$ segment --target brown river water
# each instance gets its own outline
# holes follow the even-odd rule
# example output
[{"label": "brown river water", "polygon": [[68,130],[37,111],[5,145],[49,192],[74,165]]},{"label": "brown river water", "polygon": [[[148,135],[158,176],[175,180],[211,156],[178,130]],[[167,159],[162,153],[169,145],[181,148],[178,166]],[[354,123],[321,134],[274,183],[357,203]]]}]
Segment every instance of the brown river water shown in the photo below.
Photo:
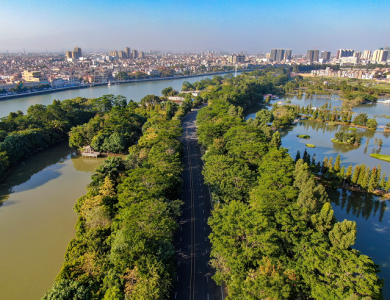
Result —
[{"label": "brown river water", "polygon": [[90,177],[94,169],[102,162],[104,158],[92,159],[83,159],[67,146],[66,142],[36,154],[19,165],[0,186],[0,259],[0,299],[4,300],[35,299],[40,299],[53,283],[62,266],[67,245],[75,233],[76,215],[72,209],[78,198],[86,193],[86,186],[90,181]]}]

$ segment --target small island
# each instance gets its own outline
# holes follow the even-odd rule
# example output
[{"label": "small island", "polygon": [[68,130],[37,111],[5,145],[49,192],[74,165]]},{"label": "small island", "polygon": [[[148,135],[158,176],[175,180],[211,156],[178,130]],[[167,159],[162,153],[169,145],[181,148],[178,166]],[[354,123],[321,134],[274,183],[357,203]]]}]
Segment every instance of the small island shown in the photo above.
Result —
[{"label": "small island", "polygon": [[375,158],[389,162],[390,162],[390,155],[376,154],[370,154],[370,156]]},{"label": "small island", "polygon": [[332,142],[350,145],[354,145],[357,146],[361,144],[361,140],[357,135],[356,133],[347,133],[339,132],[335,134],[335,138],[331,139],[332,141]]},{"label": "small island", "polygon": [[310,136],[308,135],[297,135],[297,137],[305,139],[310,139]]}]

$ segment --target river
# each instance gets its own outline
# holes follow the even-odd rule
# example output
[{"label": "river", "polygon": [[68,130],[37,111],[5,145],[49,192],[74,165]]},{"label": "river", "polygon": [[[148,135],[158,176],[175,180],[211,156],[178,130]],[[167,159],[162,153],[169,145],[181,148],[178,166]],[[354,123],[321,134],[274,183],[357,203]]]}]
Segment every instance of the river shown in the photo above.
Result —
[{"label": "river", "polygon": [[[0,266],[0,299],[9,300],[39,300],[52,285],[62,266],[67,246],[75,232],[74,227],[78,218],[72,209],[78,198],[86,193],[86,186],[89,182],[94,169],[102,163],[103,159],[84,159],[76,155],[64,142],[51,148],[38,153],[18,166],[0,186]],[[200,76],[191,78],[144,82],[80,89],[0,101],[0,117],[6,116],[11,112],[20,110],[25,112],[29,106],[36,104],[50,105],[54,99],[63,100],[78,97],[94,98],[107,94],[123,95],[129,100],[137,101],[149,94],[161,95],[163,89],[170,86],[177,90],[181,90],[183,81],[195,82],[213,76]]]},{"label": "river", "polygon": [[[390,155],[390,142],[389,135],[379,131],[373,131],[362,129],[355,131],[350,131],[348,126],[332,126],[314,121],[300,121],[295,125],[288,127],[281,132],[282,138],[282,147],[289,149],[290,154],[294,159],[298,150],[302,155],[305,148],[311,156],[316,155],[316,160],[322,162],[325,156],[330,157],[335,161],[337,155],[340,154],[341,164],[347,168],[350,164],[354,165],[363,163],[371,168],[380,164],[383,172],[390,176],[390,163],[370,157],[370,153],[378,153]],[[385,278],[384,299],[390,299],[390,258],[389,254],[390,244],[390,201],[381,199],[375,195],[339,190],[333,190],[329,189],[328,192],[337,220],[342,221],[346,219],[355,221],[358,227],[356,242],[352,247],[371,257],[375,263],[381,266],[380,278]],[[328,102],[334,107],[340,107],[342,103],[337,96],[332,97],[314,96],[309,98],[294,96],[279,100],[285,101],[289,100],[293,104],[298,104],[305,107],[310,104],[314,107],[319,107]],[[370,117],[386,115],[390,116],[390,105],[378,103],[374,104],[366,104],[355,107],[353,111],[357,113],[366,113]],[[331,139],[337,131],[356,132],[362,141],[360,146],[351,146],[332,143]],[[246,112],[246,119],[254,118],[259,108],[254,107]],[[378,125],[390,124],[390,120],[384,117],[377,117]],[[301,139],[296,136],[301,134],[309,135],[310,139]],[[375,143],[375,139],[382,139],[383,143],[381,148]],[[304,147],[307,143],[314,144],[317,148]],[[278,101],[271,101],[271,105]]]},{"label": "river", "polygon": [[51,286],[63,263],[67,245],[75,233],[76,215],[72,209],[77,199],[86,193],[86,186],[90,181],[90,177],[93,171],[103,160],[102,158],[86,160],[77,155],[68,147],[67,143],[62,143],[36,154],[18,166],[12,173],[0,186],[0,250],[0,299],[14,300],[23,299],[40,299]]},{"label": "river", "polygon": [[[140,101],[145,95],[152,94],[161,96],[161,91],[165,88],[171,86],[176,90],[181,91],[183,81],[188,81],[192,83],[203,79],[213,77],[212,75],[201,76],[186,78],[166,80],[129,83],[107,86],[108,85],[79,89],[75,89],[58,92],[27,97],[16,98],[5,100],[0,100],[0,117],[6,116],[11,112],[15,112],[19,110],[26,112],[31,105],[40,104],[48,105],[53,103],[53,99],[60,100],[72,99],[77,97],[94,98],[100,97],[107,94],[121,95],[125,96],[128,100]],[[222,76],[226,74],[217,74]]]}]

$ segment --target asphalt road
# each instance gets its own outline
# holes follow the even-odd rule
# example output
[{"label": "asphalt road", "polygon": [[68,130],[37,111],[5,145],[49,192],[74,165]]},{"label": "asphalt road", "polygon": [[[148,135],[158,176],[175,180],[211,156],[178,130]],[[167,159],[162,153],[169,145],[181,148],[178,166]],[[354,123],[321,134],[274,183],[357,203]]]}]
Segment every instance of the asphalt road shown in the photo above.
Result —
[{"label": "asphalt road", "polygon": [[177,267],[177,277],[174,283],[170,299],[187,300],[219,300],[223,299],[222,290],[211,278],[213,270],[209,264],[210,256],[211,244],[208,238],[211,230],[206,221],[210,217],[211,204],[208,186],[204,184],[202,172],[202,167],[201,152],[198,144],[196,132],[196,117],[199,110],[194,110],[182,120],[183,134],[181,138],[184,148],[184,153],[183,162],[184,166],[183,177],[183,186],[181,198],[184,203],[182,207],[182,214],[179,229],[175,236],[175,243]]}]

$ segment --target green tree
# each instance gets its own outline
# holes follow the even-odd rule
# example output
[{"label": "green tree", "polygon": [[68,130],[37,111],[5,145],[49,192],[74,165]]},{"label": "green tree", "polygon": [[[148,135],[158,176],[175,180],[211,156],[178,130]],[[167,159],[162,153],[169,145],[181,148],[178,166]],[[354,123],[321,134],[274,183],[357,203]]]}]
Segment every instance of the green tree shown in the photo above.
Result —
[{"label": "green tree", "polygon": [[383,173],[382,178],[381,178],[379,186],[381,189],[385,189],[386,187],[386,173]]},{"label": "green tree", "polygon": [[340,162],[341,164],[340,159],[340,154],[338,154],[336,158],[335,164],[334,164],[333,168],[336,173],[339,173],[340,169]]},{"label": "green tree", "polygon": [[105,138],[102,148],[105,151],[115,153],[121,153],[125,150],[126,144],[124,139],[123,136],[118,133],[114,133],[107,138]]},{"label": "green tree", "polygon": [[70,299],[79,300],[90,299],[92,296],[92,289],[86,284],[81,283],[77,281],[65,280],[60,280],[54,284],[52,288],[44,295],[43,300],[66,300]]},{"label": "green tree", "polygon": [[369,167],[367,166],[364,178],[362,182],[361,187],[364,189],[368,189],[371,176],[371,172]]},{"label": "green tree", "polygon": [[378,186],[379,185],[379,181],[380,177],[379,178],[378,170],[374,167],[371,172],[371,176],[370,176],[367,188],[369,192],[373,192]]},{"label": "green tree", "polygon": [[353,173],[352,164],[350,164],[347,169],[345,178],[348,183],[351,182]]},{"label": "green tree", "polygon": [[270,147],[274,147],[278,149],[280,148],[281,144],[281,136],[279,131],[276,131],[272,136],[271,142],[270,143]]},{"label": "green tree", "polygon": [[[360,171],[361,169],[359,165],[356,165],[355,167],[351,181],[352,184],[354,185],[358,184],[359,179],[360,175]],[[363,168],[362,169],[363,171]]]},{"label": "green tree", "polygon": [[272,210],[270,211],[278,210],[279,208],[287,206],[289,202],[297,196],[297,191],[292,187],[294,167],[293,161],[284,149],[276,150],[278,149],[272,149],[268,154],[264,156],[262,164],[259,167],[259,175],[258,184],[250,193],[250,204],[254,207],[258,207],[265,211]]},{"label": "green tree", "polygon": [[366,177],[366,167],[363,163],[360,167],[360,170],[358,179],[357,184],[362,187],[364,186],[364,181]]}]

